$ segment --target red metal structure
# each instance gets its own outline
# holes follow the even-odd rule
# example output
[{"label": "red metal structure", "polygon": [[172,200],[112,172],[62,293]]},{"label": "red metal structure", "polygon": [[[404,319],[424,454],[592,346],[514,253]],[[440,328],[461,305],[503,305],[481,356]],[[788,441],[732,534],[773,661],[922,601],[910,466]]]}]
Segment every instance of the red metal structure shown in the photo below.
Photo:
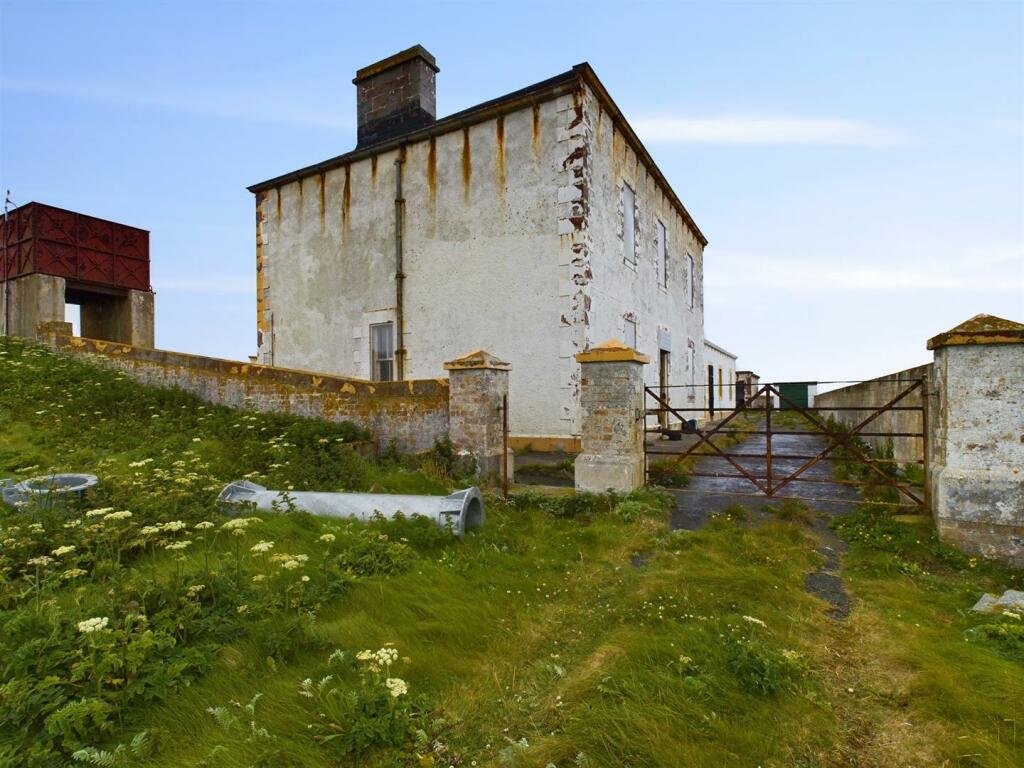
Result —
[{"label": "red metal structure", "polygon": [[150,276],[149,231],[34,202],[9,211],[6,225],[0,219],[0,282],[35,273],[50,275],[66,279],[69,293],[120,293],[127,290],[151,291]]}]

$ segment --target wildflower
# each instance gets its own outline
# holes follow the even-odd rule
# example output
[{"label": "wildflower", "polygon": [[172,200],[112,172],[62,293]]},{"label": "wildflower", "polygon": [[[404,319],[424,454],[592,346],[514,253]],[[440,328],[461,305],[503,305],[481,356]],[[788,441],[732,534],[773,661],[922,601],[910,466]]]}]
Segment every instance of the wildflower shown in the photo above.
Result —
[{"label": "wildflower", "polygon": [[103,516],[103,521],[115,521],[128,519],[132,517],[132,513],[126,510],[109,513]]},{"label": "wildflower", "polygon": [[288,570],[293,570],[297,568],[301,567],[301,563],[296,559],[290,559],[281,563],[282,567]]},{"label": "wildflower", "polygon": [[786,649],[782,651],[783,657],[790,661],[797,661],[801,658],[801,654],[794,650]]},{"label": "wildflower", "polygon": [[397,678],[389,678],[385,681],[385,685],[393,698],[397,698],[408,693],[408,688],[407,684],[404,680]]},{"label": "wildflower", "polygon": [[188,597],[196,597],[201,592],[205,589],[205,585],[201,584],[196,584],[198,585],[193,585],[188,588],[187,593]]},{"label": "wildflower", "polygon": [[150,463],[154,460],[150,457],[138,461],[130,462],[128,466],[132,468],[138,468]]},{"label": "wildflower", "polygon": [[743,620],[763,627],[767,626],[765,622],[757,618],[750,616],[744,615],[742,618]]},{"label": "wildflower", "polygon": [[329,533],[325,533],[319,537],[320,542],[330,543],[334,542],[336,538],[335,534]]},{"label": "wildflower", "polygon": [[304,583],[310,581],[310,577],[306,575],[303,575],[300,580],[300,581]]},{"label": "wildflower", "polygon": [[167,522],[161,525],[160,529],[165,532],[176,532],[184,529],[186,525],[183,521],[179,520]]},{"label": "wildflower", "polygon": [[249,606],[245,604],[237,606],[236,612],[239,614],[244,614],[248,612]]},{"label": "wildflower", "polygon": [[251,547],[251,551],[256,554],[262,554],[267,552],[271,550],[274,546],[274,542],[270,541],[261,541]]},{"label": "wildflower", "polygon": [[104,508],[92,510],[85,513],[87,517],[96,517],[105,515],[113,511],[113,507],[107,507],[109,508]]},{"label": "wildflower", "polygon": [[362,661],[368,661],[374,658],[374,652],[370,650],[364,650],[357,653],[356,656],[357,660]]},{"label": "wildflower", "polygon": [[76,548],[74,545],[66,545],[57,548],[53,550],[51,554],[57,557],[61,557],[67,554],[74,552]]},{"label": "wildflower", "polygon": [[27,565],[39,567],[44,567],[52,563],[53,561],[51,557],[43,555],[43,556],[34,557],[26,561]]},{"label": "wildflower", "polygon": [[161,532],[161,528],[158,526],[145,526],[140,529],[140,533],[145,536],[155,535]]},{"label": "wildflower", "polygon": [[264,574],[257,574],[252,577],[252,581],[253,583],[257,583],[262,582],[266,578]]},{"label": "wildflower", "polygon": [[215,527],[213,523],[208,521],[204,521],[196,524],[194,527],[195,530],[206,530]]},{"label": "wildflower", "polygon": [[44,533],[44,527],[39,523],[33,523],[28,528],[29,532],[34,533]]},{"label": "wildflower", "polygon": [[79,622],[77,625],[78,631],[83,634],[90,634],[106,630],[109,622],[108,617],[95,617]]},{"label": "wildflower", "polygon": [[85,570],[76,568],[66,570],[62,573],[60,578],[63,580],[69,580],[83,576],[87,573]]},{"label": "wildflower", "polygon": [[193,438],[192,437],[192,442],[195,443],[201,442],[201,438],[197,437]]},{"label": "wildflower", "polygon": [[178,551],[186,549],[192,542],[191,540],[182,540],[184,541],[174,542],[165,546],[165,550]]}]

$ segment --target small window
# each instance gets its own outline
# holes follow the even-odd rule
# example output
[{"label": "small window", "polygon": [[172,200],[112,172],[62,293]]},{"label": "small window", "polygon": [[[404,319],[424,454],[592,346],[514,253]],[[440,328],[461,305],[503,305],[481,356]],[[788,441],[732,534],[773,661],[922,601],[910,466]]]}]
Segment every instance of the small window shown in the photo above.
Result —
[{"label": "small window", "polygon": [[626,345],[635,349],[637,348],[637,324],[635,320],[626,319],[624,323],[624,340]]},{"label": "small window", "polygon": [[695,263],[692,255],[689,253],[687,257],[688,261],[688,292],[689,306],[692,310],[694,306],[695,300]]},{"label": "small window", "polygon": [[690,383],[693,386],[696,382],[695,374],[696,370],[696,357],[695,348],[691,347],[689,349],[689,361]]},{"label": "small window", "polygon": [[723,398],[723,370],[720,365],[718,368],[718,394],[719,398]]},{"label": "small window", "polygon": [[624,257],[625,261],[631,264],[636,264],[635,243],[635,195],[633,189],[627,184],[623,183],[622,201],[623,205],[623,229]]},{"label": "small window", "polygon": [[394,377],[394,345],[393,322],[373,324],[370,327],[370,346],[371,378],[375,381],[392,381]]},{"label": "small window", "polygon": [[668,283],[668,265],[667,242],[667,233],[665,225],[659,219],[657,226],[659,276],[660,283],[663,287],[667,287]]}]

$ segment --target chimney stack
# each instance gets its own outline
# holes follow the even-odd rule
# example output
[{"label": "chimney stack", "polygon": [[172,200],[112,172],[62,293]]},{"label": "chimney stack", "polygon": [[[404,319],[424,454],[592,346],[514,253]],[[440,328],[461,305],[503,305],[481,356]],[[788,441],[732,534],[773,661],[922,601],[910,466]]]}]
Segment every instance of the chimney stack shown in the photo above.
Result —
[{"label": "chimney stack", "polygon": [[358,70],[353,82],[357,87],[357,147],[362,147],[428,126],[436,120],[436,96],[435,75],[439,70],[432,55],[420,45],[415,46]]}]

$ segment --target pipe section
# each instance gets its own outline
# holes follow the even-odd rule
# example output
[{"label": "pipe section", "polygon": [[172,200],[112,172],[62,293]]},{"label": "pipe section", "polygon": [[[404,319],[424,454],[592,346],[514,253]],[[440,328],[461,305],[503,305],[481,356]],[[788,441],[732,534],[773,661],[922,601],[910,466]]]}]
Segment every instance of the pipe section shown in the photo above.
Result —
[{"label": "pipe section", "polygon": [[378,515],[390,519],[401,513],[407,516],[423,516],[434,520],[439,527],[446,528],[450,526],[455,535],[461,537],[467,531],[482,527],[485,519],[483,499],[477,486],[458,491],[446,496],[313,492],[288,492],[269,489],[246,480],[239,480],[225,487],[218,498],[221,503],[231,505],[252,505],[259,511],[273,511],[290,503],[298,508],[318,516],[354,519],[367,521]]}]

